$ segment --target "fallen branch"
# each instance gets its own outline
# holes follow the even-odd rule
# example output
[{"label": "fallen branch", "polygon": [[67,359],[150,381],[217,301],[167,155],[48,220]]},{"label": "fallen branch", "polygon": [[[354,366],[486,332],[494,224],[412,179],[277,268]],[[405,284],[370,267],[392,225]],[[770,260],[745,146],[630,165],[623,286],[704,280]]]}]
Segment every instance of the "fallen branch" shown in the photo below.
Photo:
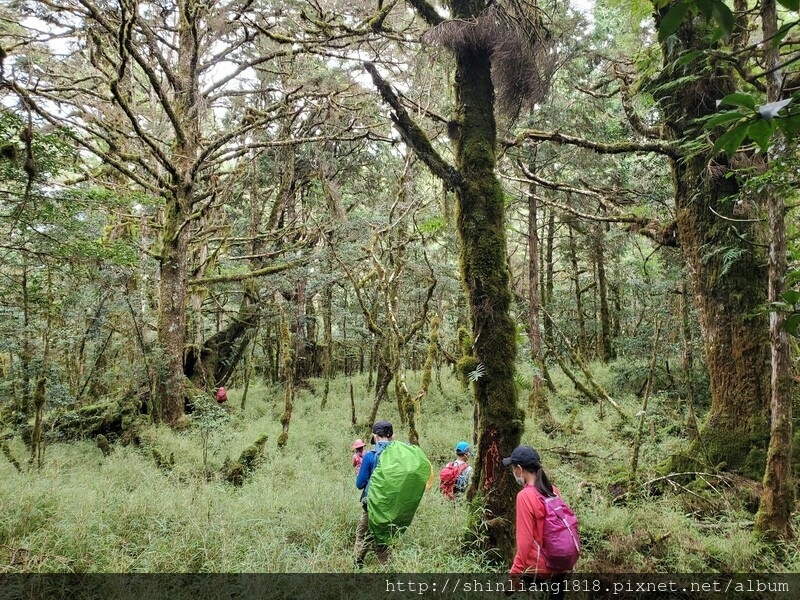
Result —
[{"label": "fallen branch", "polygon": [[563,446],[562,447],[540,448],[540,450],[547,452],[551,452],[565,456],[578,456],[582,457],[606,459],[612,455],[602,456],[591,453],[587,451],[575,450],[571,450]]},{"label": "fallen branch", "polygon": [[722,529],[736,528],[743,529],[749,529],[754,526],[754,521],[740,521],[736,522],[726,522],[704,523],[698,523],[694,525],[699,529],[713,529],[711,530]]},{"label": "fallen branch", "polygon": [[602,399],[589,389],[586,385],[581,382],[569,367],[561,356],[553,351],[553,355],[562,371],[573,383],[578,391],[591,400],[601,403]]},{"label": "fallen branch", "polygon": [[684,476],[690,476],[694,478],[703,477],[709,477],[716,478],[729,484],[730,484],[731,478],[727,476],[723,475],[701,472],[689,471],[691,472],[683,472],[671,473],[667,475],[655,478],[642,484],[645,488],[646,487],[660,481],[668,481],[675,477]]}]

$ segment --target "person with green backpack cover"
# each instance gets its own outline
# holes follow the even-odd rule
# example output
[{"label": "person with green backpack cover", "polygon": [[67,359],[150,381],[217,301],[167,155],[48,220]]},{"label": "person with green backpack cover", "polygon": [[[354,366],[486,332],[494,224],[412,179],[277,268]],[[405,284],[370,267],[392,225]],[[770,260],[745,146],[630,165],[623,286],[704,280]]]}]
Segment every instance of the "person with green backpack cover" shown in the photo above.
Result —
[{"label": "person with green backpack cover", "polygon": [[389,558],[389,543],[409,526],[426,488],[432,480],[432,467],[424,453],[419,447],[393,441],[394,436],[393,427],[389,421],[381,420],[373,424],[372,435],[375,447],[365,454],[356,481],[357,488],[361,490],[362,515],[356,532],[355,549],[355,563],[357,568],[362,567],[366,556],[370,549],[374,549],[381,564],[385,564]]}]

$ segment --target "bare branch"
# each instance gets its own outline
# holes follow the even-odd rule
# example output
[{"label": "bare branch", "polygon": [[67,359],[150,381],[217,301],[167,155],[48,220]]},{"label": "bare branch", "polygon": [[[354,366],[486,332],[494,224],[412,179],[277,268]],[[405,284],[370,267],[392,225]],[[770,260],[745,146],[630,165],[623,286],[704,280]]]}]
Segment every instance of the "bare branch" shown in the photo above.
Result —
[{"label": "bare branch", "polygon": [[[128,36],[125,50],[130,54],[145,74],[152,88],[171,123],[180,144],[184,144],[187,139],[181,123],[173,108],[171,101],[162,86],[158,75]],[[92,3],[87,0],[80,0],[82,5],[87,9],[93,19],[112,35],[117,35],[117,28],[106,20],[99,9]],[[132,125],[137,126],[136,120],[132,119]]]},{"label": "bare branch", "polygon": [[[592,215],[581,212],[570,206],[551,199],[537,196],[538,200],[542,203],[587,221],[617,223],[629,223],[627,230],[631,232],[640,234],[656,242],[661,246],[672,247],[678,247],[678,240],[674,222],[665,225],[655,220],[645,217],[616,213],[612,215]],[[595,191],[566,185],[548,181],[535,175],[524,164],[519,163],[520,168],[528,179],[526,183],[532,182],[547,188],[568,193],[574,193],[595,198],[607,209],[614,210],[613,202],[603,203],[604,196]]]},{"label": "bare branch", "polygon": [[621,102],[624,110],[630,124],[637,133],[648,138],[659,139],[661,135],[659,128],[650,126],[645,123],[634,108],[627,83],[623,79],[622,75],[618,75],[621,82],[619,87]]}]

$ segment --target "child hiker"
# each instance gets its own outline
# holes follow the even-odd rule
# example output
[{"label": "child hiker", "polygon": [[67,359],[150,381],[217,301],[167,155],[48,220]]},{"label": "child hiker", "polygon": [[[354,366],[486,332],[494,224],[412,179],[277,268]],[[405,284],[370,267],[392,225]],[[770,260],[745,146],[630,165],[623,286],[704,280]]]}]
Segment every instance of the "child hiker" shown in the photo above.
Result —
[{"label": "child hiker", "polygon": [[352,445],[352,448],[354,451],[352,458],[352,465],[354,468],[356,476],[360,469],[363,459],[365,444],[362,439],[356,439]]}]

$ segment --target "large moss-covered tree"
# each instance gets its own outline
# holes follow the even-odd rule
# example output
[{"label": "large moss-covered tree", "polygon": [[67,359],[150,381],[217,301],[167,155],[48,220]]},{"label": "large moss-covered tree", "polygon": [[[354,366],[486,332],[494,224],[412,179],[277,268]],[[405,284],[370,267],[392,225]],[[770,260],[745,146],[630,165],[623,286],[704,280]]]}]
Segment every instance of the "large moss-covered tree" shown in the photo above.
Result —
[{"label": "large moss-covered tree", "polygon": [[[785,295],[787,270],[786,204],[783,195],[789,191],[781,188],[781,173],[794,158],[798,117],[792,110],[777,119],[778,114],[792,102],[791,92],[797,88],[797,73],[790,67],[797,59],[794,42],[787,35],[794,24],[788,19],[779,20],[778,3],[791,10],[797,10],[797,3],[785,0],[762,0],[753,11],[746,0],[735,0],[732,10],[721,1],[676,3],[659,0],[654,2],[660,39],[665,40],[681,30],[696,14],[703,14],[729,36],[731,55],[741,56],[736,61],[740,93],[723,98],[721,102],[752,110],[754,114],[733,110],[716,118],[717,123],[725,122],[727,131],[716,142],[715,149],[722,148],[731,163],[745,159],[752,173],[765,172],[764,176],[748,178],[738,193],[737,204],[766,208],[769,245],[767,298],[770,308],[769,332],[770,352],[769,446],[763,480],[764,489],[756,521],[756,530],[773,537],[792,538],[791,518],[794,502],[794,485],[792,481],[792,421],[794,394],[788,333],[797,329],[788,323],[786,309],[793,306],[793,291]],[[762,151],[759,156],[741,143],[748,137]],[[725,56],[710,42],[702,55]],[[761,41],[751,45],[750,35],[760,25]],[[767,101],[758,107],[757,97]],[[735,174],[746,179],[742,169]]]},{"label": "large moss-covered tree", "polygon": [[[410,0],[418,15],[431,27],[426,37],[448,49],[455,60],[455,106],[447,127],[454,146],[455,165],[445,161],[418,124],[410,118],[398,96],[372,63],[366,65],[384,101],[390,106],[392,119],[402,138],[457,197],[457,226],[460,242],[460,272],[467,297],[471,325],[470,354],[460,362],[460,369],[472,375],[477,421],[477,459],[470,497],[482,507],[480,528],[485,532],[484,545],[498,559],[507,559],[513,554],[515,542],[512,524],[505,516],[513,513],[516,485],[503,469],[501,460],[519,443],[523,429],[523,412],[518,406],[514,375],[516,351],[516,326],[509,313],[512,299],[506,253],[505,197],[496,173],[497,145],[496,99],[506,108],[518,108],[541,84],[536,52],[539,46],[535,5],[479,0],[452,0],[441,6],[450,16],[445,18],[439,8],[422,0]],[[508,85],[504,73],[513,73],[515,85]]]},{"label": "large moss-covered tree", "polygon": [[[621,56],[609,69],[614,75],[613,79],[602,78],[606,85],[616,80],[618,95],[627,117],[628,135],[624,141],[598,142],[559,132],[526,131],[518,137],[574,145],[607,154],[650,152],[662,155],[669,164],[673,189],[675,223],[624,218],[632,228],[664,245],[679,245],[687,266],[702,333],[709,372],[712,403],[708,421],[693,456],[712,467],[721,466],[759,479],[763,471],[769,431],[768,412],[770,382],[768,328],[761,309],[766,300],[767,274],[763,240],[760,235],[758,206],[744,198],[736,202],[745,172],[737,171],[724,156],[714,151],[708,141],[711,134],[703,129],[703,121],[716,111],[716,102],[735,90],[740,77],[735,61],[718,59],[737,42],[736,38],[713,40],[716,25],[703,17],[687,18],[657,44],[651,37],[656,56],[646,53],[641,73],[634,70],[635,64]],[[657,27],[678,2],[646,2]],[[634,91],[655,100],[657,108],[644,118],[637,112]]]},{"label": "large moss-covered tree", "polygon": [[[688,266],[706,351],[712,396],[710,416],[702,435],[706,459],[757,478],[763,473],[769,431],[770,365],[768,325],[760,310],[766,300],[767,280],[766,259],[758,232],[758,207],[743,198],[741,202],[734,201],[740,190],[740,180],[729,161],[708,147],[693,145],[681,148],[678,156],[670,158],[674,184],[678,238]],[[702,119],[717,111],[716,101],[735,91],[738,79],[734,62],[715,58],[711,41],[715,24],[700,18],[685,19],[672,36],[666,36],[661,43],[663,66],[653,84],[653,91],[663,111],[665,137],[673,141],[703,139]],[[655,11],[655,20],[658,25],[675,2],[671,2]]]},{"label": "large moss-covered tree", "polygon": [[[18,48],[9,59],[15,63],[19,92],[42,118],[56,125],[66,122],[73,124],[75,141],[99,157],[118,185],[140,190],[161,201],[157,215],[158,240],[151,251],[158,263],[158,341],[163,358],[158,373],[152,410],[155,418],[171,424],[179,423],[184,411],[184,351],[186,340],[186,310],[189,245],[193,226],[209,207],[213,194],[208,169],[209,163],[242,129],[222,133],[214,127],[211,109],[227,83],[218,79],[203,90],[200,80],[224,58],[234,61],[232,69],[244,67],[234,64],[238,38],[250,36],[241,30],[236,13],[237,1],[215,9],[194,0],[180,0],[171,7],[120,4],[114,5],[77,0],[54,5],[32,1],[24,5],[29,14],[50,25],[34,35],[29,46]],[[65,54],[48,42],[53,33],[74,51]],[[87,167],[84,178],[98,181],[98,173]],[[219,27],[209,28],[209,20],[215,20]],[[35,71],[25,65],[37,64]]]}]

